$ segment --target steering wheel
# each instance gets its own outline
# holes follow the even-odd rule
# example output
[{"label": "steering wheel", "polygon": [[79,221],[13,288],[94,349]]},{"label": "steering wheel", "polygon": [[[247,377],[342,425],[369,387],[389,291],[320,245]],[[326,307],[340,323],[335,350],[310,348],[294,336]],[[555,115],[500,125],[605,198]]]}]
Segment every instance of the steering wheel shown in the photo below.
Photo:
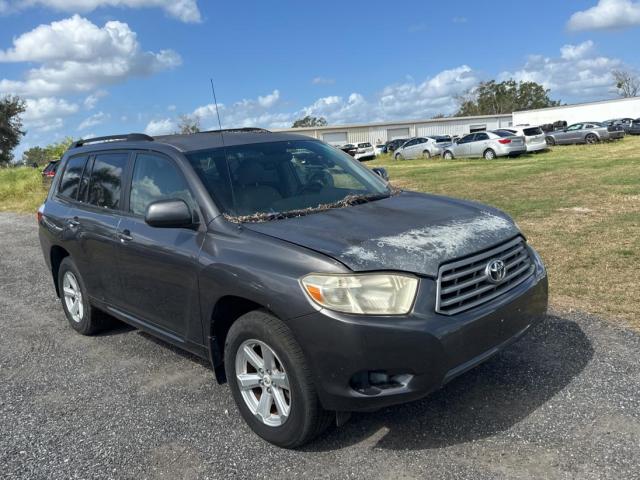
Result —
[{"label": "steering wheel", "polygon": [[301,186],[299,193],[317,193],[325,188],[334,186],[334,181],[332,175],[325,171],[320,171],[311,175],[311,176],[305,185]]}]

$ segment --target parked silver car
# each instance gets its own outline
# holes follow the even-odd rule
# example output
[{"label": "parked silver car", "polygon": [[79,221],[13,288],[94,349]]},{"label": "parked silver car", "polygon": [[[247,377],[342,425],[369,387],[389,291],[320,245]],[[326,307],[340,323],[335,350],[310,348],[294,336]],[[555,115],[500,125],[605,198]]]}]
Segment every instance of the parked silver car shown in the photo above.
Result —
[{"label": "parked silver car", "polygon": [[621,126],[612,125],[608,127],[601,123],[597,122],[584,122],[571,125],[564,129],[546,133],[546,143],[551,146],[583,143],[592,144],[602,141],[624,138],[625,134],[624,130]]},{"label": "parked silver car", "polygon": [[435,138],[427,137],[417,137],[411,139],[406,142],[394,152],[394,158],[397,160],[424,158],[430,158],[434,156],[440,155],[442,151]]},{"label": "parked silver car", "polygon": [[450,159],[462,157],[482,157],[489,160],[504,156],[517,156],[527,151],[525,144],[524,137],[515,135],[505,130],[495,130],[497,131],[478,132],[469,134],[457,140],[453,143],[443,148],[443,159]]},{"label": "parked silver car", "polygon": [[527,152],[537,152],[548,149],[545,139],[545,134],[539,126],[523,125],[516,125],[516,126],[500,129],[514,135],[523,136],[525,139],[525,144]]}]

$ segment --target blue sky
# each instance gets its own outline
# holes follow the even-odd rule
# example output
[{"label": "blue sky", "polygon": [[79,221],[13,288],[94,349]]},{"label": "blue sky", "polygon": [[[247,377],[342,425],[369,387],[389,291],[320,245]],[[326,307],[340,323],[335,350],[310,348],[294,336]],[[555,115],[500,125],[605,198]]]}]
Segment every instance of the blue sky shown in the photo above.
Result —
[{"label": "blue sky", "polygon": [[143,130],[156,135],[173,130],[179,114],[199,115],[203,128],[216,127],[208,78],[215,80],[223,127],[253,125],[267,127],[289,126],[295,118],[308,114],[325,116],[331,124],[430,117],[455,112],[455,97],[483,80],[512,78],[537,81],[550,88],[552,97],[569,103],[615,97],[611,73],[612,69],[639,70],[637,47],[640,43],[640,0],[540,0],[536,3],[459,1],[351,2],[222,2],[199,0],[0,0],[0,94],[16,93],[28,100],[24,121],[29,132],[18,152],[64,138]]}]

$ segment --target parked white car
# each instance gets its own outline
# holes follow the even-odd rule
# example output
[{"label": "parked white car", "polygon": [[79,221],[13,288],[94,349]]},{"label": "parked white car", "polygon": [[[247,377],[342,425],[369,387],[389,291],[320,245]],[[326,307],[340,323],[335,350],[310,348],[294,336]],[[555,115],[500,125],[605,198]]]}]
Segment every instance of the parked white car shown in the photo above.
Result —
[{"label": "parked white car", "polygon": [[376,144],[374,148],[374,152],[376,156],[386,153],[386,148],[385,144]]},{"label": "parked white car", "polygon": [[353,159],[362,160],[375,158],[375,154],[373,146],[368,142],[361,143],[356,144],[357,149]]},{"label": "parked white car", "polygon": [[397,160],[424,158],[430,158],[434,156],[440,155],[442,151],[441,147],[434,138],[426,137],[417,137],[411,139],[406,142],[394,152],[394,158]]},{"label": "parked white car", "polygon": [[464,136],[448,146],[444,147],[443,158],[447,160],[464,157],[482,157],[487,160],[492,160],[498,157],[509,156],[516,156],[527,152],[524,141],[524,137],[515,135],[503,130],[497,130],[495,131],[475,132]]},{"label": "parked white car", "polygon": [[535,152],[545,150],[548,148],[544,131],[539,126],[521,125],[515,125],[517,126],[499,129],[512,134],[525,137],[525,143],[527,152]]}]

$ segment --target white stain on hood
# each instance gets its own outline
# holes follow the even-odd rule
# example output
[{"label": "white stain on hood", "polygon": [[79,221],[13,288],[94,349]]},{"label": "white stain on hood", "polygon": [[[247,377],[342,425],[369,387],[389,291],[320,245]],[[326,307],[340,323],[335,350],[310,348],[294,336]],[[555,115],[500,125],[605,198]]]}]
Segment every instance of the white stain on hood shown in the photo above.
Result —
[{"label": "white stain on hood", "polygon": [[404,270],[421,271],[425,273],[432,273],[440,262],[472,253],[505,240],[519,233],[515,224],[507,218],[482,210],[476,217],[462,219],[453,219],[441,224],[413,229],[395,235],[385,236],[369,240],[359,245],[349,247],[341,256],[363,266],[372,262],[379,263],[376,268],[400,268]]}]

